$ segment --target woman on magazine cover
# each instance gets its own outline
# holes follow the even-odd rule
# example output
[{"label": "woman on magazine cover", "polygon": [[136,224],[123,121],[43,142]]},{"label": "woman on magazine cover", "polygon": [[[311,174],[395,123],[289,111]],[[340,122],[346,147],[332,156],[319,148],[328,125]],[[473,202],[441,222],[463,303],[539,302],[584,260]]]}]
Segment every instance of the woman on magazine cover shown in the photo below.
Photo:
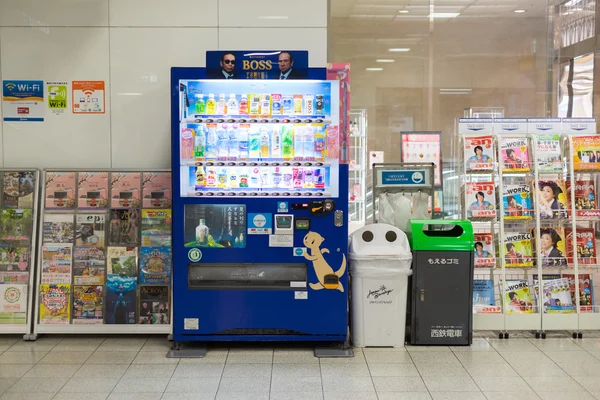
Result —
[{"label": "woman on magazine cover", "polygon": [[551,228],[543,228],[540,233],[540,251],[542,258],[542,266],[563,266],[567,265],[567,260],[561,251],[557,248],[558,244],[562,239],[555,229]]},{"label": "woman on magazine cover", "polygon": [[566,217],[565,206],[558,200],[558,196],[563,193],[562,189],[554,182],[550,181],[543,181],[539,183],[540,196],[539,194],[540,218],[557,218]]}]

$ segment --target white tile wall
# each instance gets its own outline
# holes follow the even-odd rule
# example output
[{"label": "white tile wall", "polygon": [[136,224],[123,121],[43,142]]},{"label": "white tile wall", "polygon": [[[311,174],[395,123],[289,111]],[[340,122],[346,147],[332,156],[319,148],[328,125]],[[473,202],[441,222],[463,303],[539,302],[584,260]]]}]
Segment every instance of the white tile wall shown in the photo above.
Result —
[{"label": "white tile wall", "polygon": [[170,164],[170,67],[175,66],[205,66],[205,50],[283,49],[309,50],[310,67],[325,67],[327,59],[327,5],[325,0],[306,0],[302,3],[278,0],[59,0],[0,0],[0,79],[75,80],[105,80],[107,86],[106,115],[73,115],[69,109],[64,115],[57,116],[47,112],[44,123],[1,123],[0,128],[1,147],[0,162],[5,167],[167,168]]},{"label": "white tile wall", "polygon": [[[113,28],[111,32],[111,38],[112,118],[112,156],[113,168],[170,168],[171,133],[170,118],[171,107],[170,94],[170,72],[171,66],[187,67],[205,65],[205,50],[217,50],[216,46],[206,48],[217,41],[218,33],[216,28]],[[183,38],[198,38],[197,46],[191,48],[188,40],[180,40]],[[150,43],[152,51],[147,51]]]},{"label": "white tile wall", "polygon": [[327,0],[321,0],[286,1],[278,0],[254,0],[250,1],[230,0],[221,0],[219,4],[219,27],[282,27],[286,28],[295,27],[327,27]]},{"label": "white tile wall", "polygon": [[108,26],[108,0],[53,0],[49,1],[39,0],[0,0],[0,26],[21,26],[30,27],[53,26]]},{"label": "white tile wall", "polygon": [[218,22],[218,0],[110,0],[110,26],[117,27],[154,27],[158,26],[181,27],[216,27]]}]

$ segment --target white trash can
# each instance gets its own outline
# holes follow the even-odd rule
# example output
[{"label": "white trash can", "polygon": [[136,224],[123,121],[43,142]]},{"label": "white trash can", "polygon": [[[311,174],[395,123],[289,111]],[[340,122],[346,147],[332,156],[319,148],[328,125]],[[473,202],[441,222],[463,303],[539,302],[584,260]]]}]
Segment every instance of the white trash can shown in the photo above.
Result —
[{"label": "white trash can", "polygon": [[408,278],[411,274],[412,255],[407,236],[399,229],[389,224],[371,224],[353,233],[350,237],[349,261],[351,281],[351,311],[352,315],[351,336],[354,346],[359,347],[403,347],[405,342],[405,333],[408,284]]}]

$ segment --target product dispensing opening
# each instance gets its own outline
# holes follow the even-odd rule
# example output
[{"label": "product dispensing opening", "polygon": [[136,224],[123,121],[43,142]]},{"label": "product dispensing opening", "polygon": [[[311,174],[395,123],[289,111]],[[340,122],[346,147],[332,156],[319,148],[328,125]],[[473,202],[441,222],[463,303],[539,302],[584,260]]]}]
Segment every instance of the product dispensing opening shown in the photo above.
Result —
[{"label": "product dispensing opening", "polygon": [[306,286],[307,278],[307,264],[300,263],[203,263],[188,263],[188,286],[189,290],[210,289],[224,289],[286,290],[293,291]]}]

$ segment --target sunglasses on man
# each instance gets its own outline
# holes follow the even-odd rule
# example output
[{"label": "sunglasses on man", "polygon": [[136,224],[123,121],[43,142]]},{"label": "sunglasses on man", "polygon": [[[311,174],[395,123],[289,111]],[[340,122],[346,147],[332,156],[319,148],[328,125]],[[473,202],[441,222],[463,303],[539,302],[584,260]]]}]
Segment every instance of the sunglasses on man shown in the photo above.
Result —
[{"label": "sunglasses on man", "polygon": [[227,64],[235,64],[235,60],[224,60],[224,63]]}]

